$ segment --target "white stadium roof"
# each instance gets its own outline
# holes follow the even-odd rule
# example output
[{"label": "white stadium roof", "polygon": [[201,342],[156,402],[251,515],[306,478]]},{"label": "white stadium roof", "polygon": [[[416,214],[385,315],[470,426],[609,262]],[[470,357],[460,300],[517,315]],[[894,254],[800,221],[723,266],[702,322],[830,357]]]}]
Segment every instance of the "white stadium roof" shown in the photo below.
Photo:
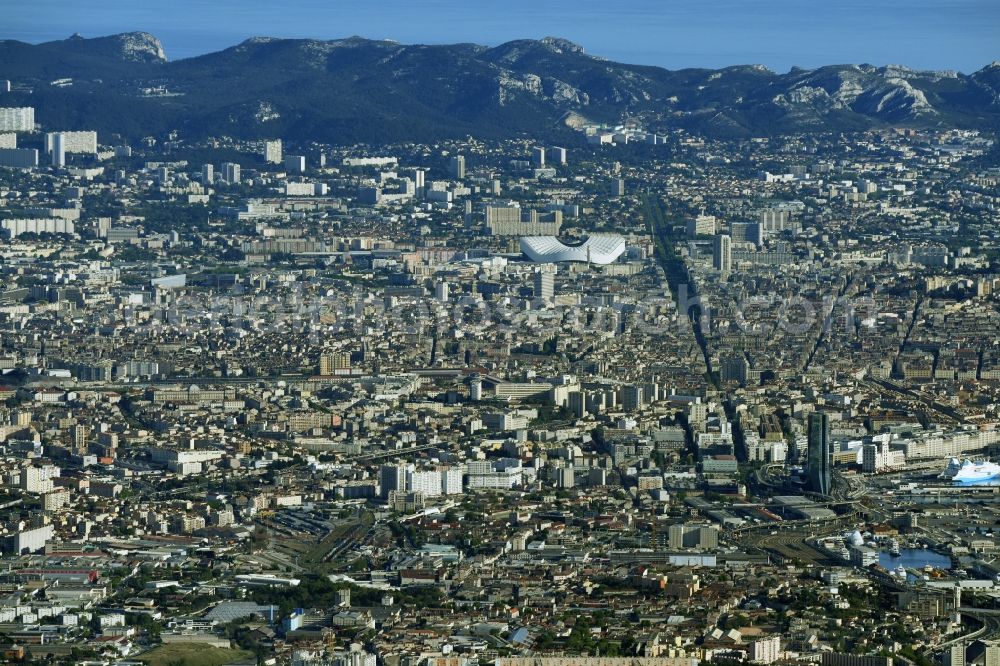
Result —
[{"label": "white stadium roof", "polygon": [[626,244],[624,237],[612,235],[595,235],[589,237],[582,243],[574,245],[567,245],[554,236],[530,236],[520,238],[520,247],[523,253],[535,263],[550,263],[574,261],[601,264],[610,264],[625,252]]}]

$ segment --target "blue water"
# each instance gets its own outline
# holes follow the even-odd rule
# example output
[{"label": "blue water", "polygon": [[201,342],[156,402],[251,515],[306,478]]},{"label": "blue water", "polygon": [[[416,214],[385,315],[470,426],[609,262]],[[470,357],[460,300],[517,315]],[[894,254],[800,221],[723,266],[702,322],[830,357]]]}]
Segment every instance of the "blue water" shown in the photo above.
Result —
[{"label": "blue water", "polygon": [[901,549],[899,557],[893,557],[887,552],[882,552],[879,556],[880,564],[891,571],[901,565],[907,569],[922,569],[928,564],[935,568],[946,570],[951,569],[951,561],[949,557],[930,550],[920,549]]},{"label": "blue water", "polygon": [[85,3],[68,0],[12,0],[4,4],[0,38],[35,42],[66,38],[76,31],[88,37],[142,29],[159,36],[171,60],[229,47],[251,36],[338,38],[354,35],[412,43],[474,42],[491,46],[517,38],[564,37],[582,44],[588,52],[618,61],[669,67],[720,67],[736,64],[763,64],[777,71],[837,63],[904,64],[915,68],[975,71],[998,57],[997,38],[1000,33],[1000,3],[995,0],[834,0],[807,3],[800,0],[618,0],[508,0],[503,3],[454,0],[290,0],[283,2],[256,0],[172,0],[168,3],[119,0]]}]

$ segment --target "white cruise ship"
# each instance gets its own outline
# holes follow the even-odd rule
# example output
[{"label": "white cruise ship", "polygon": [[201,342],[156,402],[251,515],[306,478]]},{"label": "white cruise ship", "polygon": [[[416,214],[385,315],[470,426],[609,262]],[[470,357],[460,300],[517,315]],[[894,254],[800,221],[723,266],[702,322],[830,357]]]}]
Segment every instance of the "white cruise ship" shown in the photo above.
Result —
[{"label": "white cruise ship", "polygon": [[991,484],[1000,483],[1000,465],[984,460],[973,461],[969,460],[961,461],[956,458],[952,458],[944,472],[941,474],[941,478],[950,479],[957,485]]}]

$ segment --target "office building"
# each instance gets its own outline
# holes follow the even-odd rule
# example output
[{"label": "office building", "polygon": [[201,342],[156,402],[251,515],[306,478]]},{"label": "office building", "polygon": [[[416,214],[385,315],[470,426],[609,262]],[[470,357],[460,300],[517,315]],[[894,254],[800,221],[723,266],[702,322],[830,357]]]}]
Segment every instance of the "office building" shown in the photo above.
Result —
[{"label": "office building", "polygon": [[225,182],[229,184],[235,184],[240,182],[241,175],[240,174],[240,164],[232,163],[227,162],[222,165],[222,177]]},{"label": "office building", "polygon": [[266,162],[272,164],[281,164],[283,160],[282,143],[280,139],[273,140],[268,140],[264,142],[264,157]]},{"label": "office building", "polygon": [[450,164],[450,168],[451,176],[456,179],[463,179],[465,176],[465,171],[466,167],[465,162],[465,157],[461,155],[451,157]]},{"label": "office building", "polygon": [[547,302],[554,298],[554,276],[552,272],[542,269],[537,269],[534,275],[534,294],[536,299],[540,299]]},{"label": "office building", "polygon": [[732,264],[732,241],[730,236],[722,234],[714,236],[713,249],[713,267],[723,275],[727,275],[730,273]]},{"label": "office building", "polygon": [[31,132],[35,130],[34,107],[0,107],[0,131],[7,132]]},{"label": "office building", "polygon": [[289,155],[284,158],[286,172],[287,171],[293,173],[303,173],[306,169],[306,163],[305,156],[299,155]]},{"label": "office building", "polygon": [[66,155],[64,135],[60,133],[52,137],[50,152],[51,162],[51,166],[55,168],[61,168],[65,166],[65,153]]},{"label": "office building", "polygon": [[820,494],[829,495],[832,488],[832,450],[829,435],[830,431],[828,414],[817,412],[809,415],[808,424],[807,476],[811,490]]}]

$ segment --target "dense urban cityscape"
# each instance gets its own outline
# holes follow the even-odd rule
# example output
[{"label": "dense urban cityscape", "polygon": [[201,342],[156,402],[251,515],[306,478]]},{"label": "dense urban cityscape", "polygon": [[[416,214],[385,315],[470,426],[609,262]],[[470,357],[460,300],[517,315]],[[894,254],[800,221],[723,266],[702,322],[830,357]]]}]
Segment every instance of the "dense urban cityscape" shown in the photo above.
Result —
[{"label": "dense urban cityscape", "polygon": [[36,107],[3,104],[27,83],[0,80],[0,445],[2,452],[0,648],[6,661],[96,664],[271,664],[359,666],[690,666],[737,663],[854,666],[1000,664],[1000,466],[991,462],[1000,451],[1000,176],[993,133],[919,124],[745,138],[709,136],[639,117],[601,124],[578,119],[556,146],[548,135],[351,145],[289,139],[116,134],[36,123]]}]

